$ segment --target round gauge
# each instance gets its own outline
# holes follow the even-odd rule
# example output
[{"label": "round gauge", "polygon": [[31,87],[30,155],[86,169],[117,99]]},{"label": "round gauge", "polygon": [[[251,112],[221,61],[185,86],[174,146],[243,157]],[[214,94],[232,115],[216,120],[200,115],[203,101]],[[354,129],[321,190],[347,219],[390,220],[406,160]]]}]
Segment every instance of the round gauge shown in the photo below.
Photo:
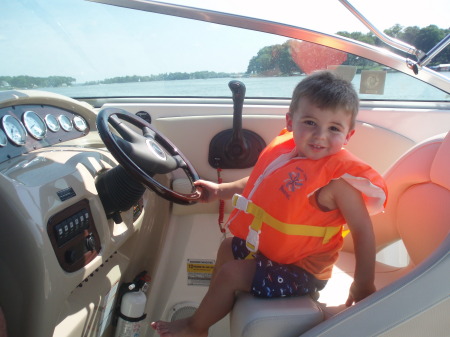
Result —
[{"label": "round gauge", "polygon": [[7,138],[4,132],[2,131],[4,130],[0,130],[0,147],[3,147],[7,145]]},{"label": "round gauge", "polygon": [[23,115],[23,122],[29,134],[33,137],[38,140],[45,138],[47,132],[47,128],[46,125],[40,116],[38,115],[33,111],[26,111]]},{"label": "round gauge", "polygon": [[48,114],[47,114],[44,119],[47,126],[50,131],[55,132],[59,131],[60,130],[60,126],[58,121],[54,115]]},{"label": "round gauge", "polygon": [[87,128],[88,126],[86,121],[83,117],[79,116],[76,116],[73,118],[74,126],[78,131],[84,132]]},{"label": "round gauge", "polygon": [[22,123],[17,119],[14,117],[10,115],[5,115],[2,120],[2,125],[7,137],[15,144],[20,146],[25,144],[27,135],[26,130]]},{"label": "round gauge", "polygon": [[73,125],[71,120],[66,116],[65,115],[61,115],[58,117],[59,123],[60,125],[63,130],[68,132],[72,130],[73,129]]}]

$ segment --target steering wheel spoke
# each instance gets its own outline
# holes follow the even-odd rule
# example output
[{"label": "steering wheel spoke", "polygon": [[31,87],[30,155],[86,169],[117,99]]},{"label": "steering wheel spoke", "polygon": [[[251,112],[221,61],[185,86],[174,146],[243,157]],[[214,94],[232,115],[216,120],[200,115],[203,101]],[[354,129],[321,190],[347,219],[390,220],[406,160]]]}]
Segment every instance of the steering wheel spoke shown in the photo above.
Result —
[{"label": "steering wheel spoke", "polygon": [[139,135],[115,115],[112,115],[109,120],[109,122],[123,139],[133,143],[133,142],[137,142],[138,140]]},{"label": "steering wheel spoke", "polygon": [[156,135],[156,132],[151,129],[147,127],[143,127],[142,129],[143,133],[143,136],[147,138],[154,139],[155,139]]},{"label": "steering wheel spoke", "polygon": [[[164,198],[170,201],[181,204],[192,204],[197,202],[200,197],[200,193],[192,183],[198,179],[198,175],[193,167],[184,155],[164,136],[160,133],[150,124],[144,120],[124,110],[115,108],[107,108],[100,111],[97,117],[97,125],[100,136],[108,149],[122,167],[143,184],[151,189]],[[185,194],[177,192],[157,182],[153,177],[156,174],[164,174],[169,173],[179,168],[183,169],[191,183],[192,193]],[[110,126],[116,130],[120,137],[111,132]],[[135,127],[127,125],[130,124]]]}]

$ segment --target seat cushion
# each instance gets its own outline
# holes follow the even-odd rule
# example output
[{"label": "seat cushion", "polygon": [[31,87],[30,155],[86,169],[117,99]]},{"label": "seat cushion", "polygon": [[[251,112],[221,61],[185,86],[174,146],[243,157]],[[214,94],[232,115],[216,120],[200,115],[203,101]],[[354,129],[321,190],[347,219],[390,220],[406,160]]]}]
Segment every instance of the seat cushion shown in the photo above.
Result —
[{"label": "seat cushion", "polygon": [[[280,337],[298,336],[323,321],[346,309],[345,303],[347,299],[350,286],[353,280],[355,262],[354,253],[342,252],[334,268],[332,277],[320,294],[318,302],[308,296],[289,298],[259,299],[247,293],[239,293],[230,317],[231,331],[231,337],[259,337],[263,336]],[[409,272],[412,267],[403,268],[390,266],[376,262],[376,288],[380,289]]]},{"label": "seat cushion", "polygon": [[309,296],[305,296],[289,298],[283,298],[265,299],[257,298],[247,293],[239,293],[237,297],[235,305],[231,313],[231,337],[259,337],[263,336],[278,337],[297,337],[303,332],[308,330],[320,322],[324,319],[324,314],[315,301]]},{"label": "seat cushion", "polygon": [[[325,288],[320,292],[320,296],[318,300],[318,305],[324,313],[325,319],[327,319],[345,309],[346,309],[345,303],[348,297],[350,287],[353,280],[355,264],[355,257],[353,253],[347,252],[341,252],[338,260],[333,269],[333,273]],[[412,266],[404,267],[398,267],[390,266],[376,261],[375,268],[375,285],[378,290],[386,286],[409,272],[412,268]]]}]

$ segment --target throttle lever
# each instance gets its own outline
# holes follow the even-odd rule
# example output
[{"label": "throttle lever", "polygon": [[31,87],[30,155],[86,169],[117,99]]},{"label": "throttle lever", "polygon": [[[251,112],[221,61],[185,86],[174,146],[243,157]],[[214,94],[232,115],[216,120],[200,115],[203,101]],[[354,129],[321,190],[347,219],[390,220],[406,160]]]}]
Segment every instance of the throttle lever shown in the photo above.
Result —
[{"label": "throttle lever", "polygon": [[228,86],[232,92],[233,108],[233,122],[232,135],[229,141],[226,146],[225,151],[225,155],[229,156],[232,159],[243,159],[247,156],[248,148],[247,142],[243,135],[242,126],[242,120],[243,104],[245,96],[246,88],[243,82],[235,80],[229,82]]},{"label": "throttle lever", "polygon": [[231,80],[228,85],[232,92],[233,106],[233,128],[219,132],[216,136],[214,136],[210,143],[208,160],[210,165],[215,168],[229,169],[232,168],[248,168],[254,166],[262,150],[266,145],[265,141],[255,132],[242,128],[242,121],[243,105],[246,89],[244,83],[236,80]]}]

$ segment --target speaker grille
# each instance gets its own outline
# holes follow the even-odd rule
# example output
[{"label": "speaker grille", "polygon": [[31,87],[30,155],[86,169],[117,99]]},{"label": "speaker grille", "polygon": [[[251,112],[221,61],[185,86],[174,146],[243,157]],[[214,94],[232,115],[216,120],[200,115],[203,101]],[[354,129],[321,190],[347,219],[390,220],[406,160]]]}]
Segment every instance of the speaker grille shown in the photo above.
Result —
[{"label": "speaker grille", "polygon": [[198,304],[193,302],[183,302],[178,304],[177,304],[170,310],[170,314],[169,321],[173,321],[183,319],[192,316],[198,308]]}]

